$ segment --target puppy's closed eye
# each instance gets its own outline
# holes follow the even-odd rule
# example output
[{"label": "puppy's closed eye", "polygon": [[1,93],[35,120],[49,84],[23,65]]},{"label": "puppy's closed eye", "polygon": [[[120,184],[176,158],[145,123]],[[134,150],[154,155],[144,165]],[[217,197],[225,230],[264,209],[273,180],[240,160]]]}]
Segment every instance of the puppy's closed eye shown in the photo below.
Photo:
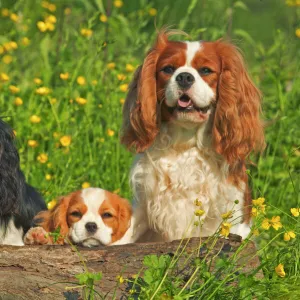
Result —
[{"label": "puppy's closed eye", "polygon": [[81,212],[78,211],[74,211],[69,214],[74,217],[81,218],[82,216]]},{"label": "puppy's closed eye", "polygon": [[100,216],[104,219],[108,219],[113,217],[113,216],[110,212],[106,212],[104,213]]}]

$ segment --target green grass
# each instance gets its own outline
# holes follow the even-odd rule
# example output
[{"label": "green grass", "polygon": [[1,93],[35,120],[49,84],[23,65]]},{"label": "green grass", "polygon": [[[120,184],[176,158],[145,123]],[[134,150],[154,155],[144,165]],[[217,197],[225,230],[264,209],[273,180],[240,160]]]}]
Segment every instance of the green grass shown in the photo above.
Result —
[{"label": "green grass", "polygon": [[[264,196],[268,205],[267,216],[281,215],[285,230],[294,230],[297,236],[292,242],[283,242],[282,234],[270,243],[277,231],[262,231],[256,241],[261,248],[262,269],[267,277],[259,284],[252,281],[247,285],[252,287],[276,289],[281,285],[288,292],[295,287],[295,282],[299,280],[299,221],[290,219],[290,207],[300,207],[300,129],[300,39],[294,33],[300,25],[300,7],[290,7],[280,0],[256,1],[172,0],[158,1],[124,1],[122,8],[116,8],[113,1],[92,0],[52,1],[57,7],[53,13],[34,0],[5,0],[0,3],[1,14],[0,19],[0,72],[9,75],[9,81],[0,80],[0,94],[1,116],[17,133],[16,141],[20,154],[22,168],[29,182],[41,191],[47,202],[81,187],[84,182],[116,192],[130,199],[128,177],[132,156],[119,142],[119,133],[122,116],[122,99],[127,95],[119,87],[130,82],[132,71],[126,71],[126,64],[139,65],[154,39],[156,29],[166,24],[186,31],[192,39],[214,40],[229,35],[244,53],[252,77],[263,93],[263,116],[266,126],[267,148],[261,157],[254,157],[255,165],[250,167],[251,181],[254,198]],[[36,24],[52,13],[57,19],[53,31],[40,32]],[[287,266],[287,278],[276,277],[274,267],[282,262]],[[48,87],[52,92],[44,97],[35,93],[38,86]],[[70,146],[61,146],[60,138],[66,135],[72,138]],[[42,164],[36,159],[41,152],[48,154],[48,161]],[[18,45],[17,49],[5,50],[3,46],[14,40]],[[32,124],[29,119],[33,114],[42,118],[39,124]],[[82,28],[93,29],[90,37],[81,36]],[[99,20],[99,14],[108,14],[108,22],[104,23]],[[77,83],[78,75],[86,78],[86,84],[82,86]],[[87,100],[86,105],[79,105],[75,100],[80,96]],[[13,84],[21,90],[14,95],[8,88]],[[23,100],[22,106],[15,106],[14,101],[17,96]],[[37,140],[38,146],[33,148],[28,145],[29,140]],[[68,80],[61,80],[60,73],[70,73]],[[157,8],[156,17],[149,14],[149,8]],[[41,85],[34,84],[34,77],[43,80]],[[17,14],[18,22],[11,20],[11,13]],[[273,294],[265,295],[261,299],[273,299]],[[31,41],[27,46],[22,42],[25,37]],[[112,61],[116,66],[112,69],[107,66]],[[117,79],[120,74],[127,76],[124,80]],[[3,9],[10,10],[7,17]],[[71,8],[70,14],[65,13],[67,8]]]}]

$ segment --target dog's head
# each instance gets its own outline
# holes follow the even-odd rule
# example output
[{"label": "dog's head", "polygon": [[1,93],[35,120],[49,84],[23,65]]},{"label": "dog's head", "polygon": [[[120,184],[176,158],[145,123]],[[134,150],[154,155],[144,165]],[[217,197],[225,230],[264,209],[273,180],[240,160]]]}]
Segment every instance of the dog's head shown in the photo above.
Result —
[{"label": "dog's head", "polygon": [[109,192],[98,188],[89,188],[74,192],[66,196],[61,198],[59,202],[52,210],[39,213],[36,217],[36,224],[43,227],[46,231],[51,232],[59,227],[61,235],[69,237],[72,242],[86,246],[108,245],[122,238],[126,232],[130,225],[131,215],[131,208],[129,202],[115,194]]},{"label": "dog's head", "polygon": [[259,150],[264,144],[262,124],[259,118],[260,106],[260,93],[251,80],[248,75],[241,55],[236,47],[229,43],[221,41],[211,42],[200,41],[194,42],[177,42],[168,40],[169,32],[161,31],[158,35],[156,42],[137,71],[132,82],[124,107],[123,114],[122,143],[138,152],[142,152],[151,146],[158,133],[161,122],[172,122],[187,128],[199,126],[211,120],[210,132],[216,152],[224,156],[229,163],[244,160],[252,150]]}]

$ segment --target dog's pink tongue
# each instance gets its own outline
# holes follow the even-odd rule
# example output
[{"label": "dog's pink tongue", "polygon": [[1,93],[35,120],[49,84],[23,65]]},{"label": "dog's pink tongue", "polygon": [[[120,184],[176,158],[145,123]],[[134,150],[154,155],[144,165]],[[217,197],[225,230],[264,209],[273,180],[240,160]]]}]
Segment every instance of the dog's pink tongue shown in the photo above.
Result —
[{"label": "dog's pink tongue", "polygon": [[178,100],[178,106],[185,108],[191,105],[192,103],[192,101],[191,100],[187,101],[183,101],[179,99]]}]

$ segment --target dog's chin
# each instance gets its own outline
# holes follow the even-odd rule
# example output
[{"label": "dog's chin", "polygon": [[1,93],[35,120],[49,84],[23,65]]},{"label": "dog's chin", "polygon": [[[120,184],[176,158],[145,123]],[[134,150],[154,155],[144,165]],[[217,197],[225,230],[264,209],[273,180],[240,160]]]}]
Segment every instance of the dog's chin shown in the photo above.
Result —
[{"label": "dog's chin", "polygon": [[96,239],[91,237],[92,238],[88,238],[82,241],[81,244],[85,247],[89,247],[89,248],[93,247],[97,247],[98,246],[103,245],[100,240]]}]

